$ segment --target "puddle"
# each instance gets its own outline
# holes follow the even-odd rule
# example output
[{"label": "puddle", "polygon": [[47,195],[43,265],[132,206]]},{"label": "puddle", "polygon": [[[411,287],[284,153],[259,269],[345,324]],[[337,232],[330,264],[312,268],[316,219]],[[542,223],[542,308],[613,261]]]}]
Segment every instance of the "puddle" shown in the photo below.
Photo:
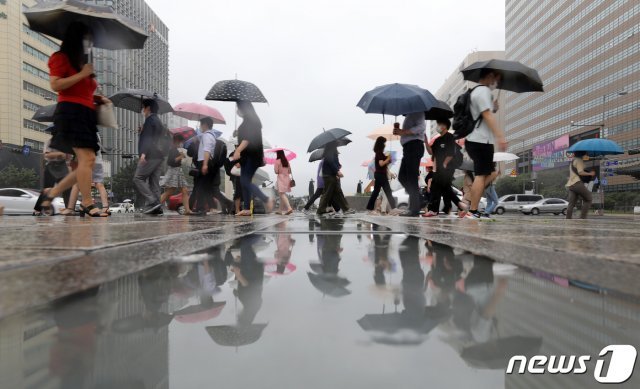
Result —
[{"label": "puddle", "polygon": [[[611,293],[586,284],[493,261],[426,240],[393,233],[384,228],[362,222],[302,220],[298,219],[240,239],[131,275],[41,307],[0,320],[0,388],[201,388],[214,386],[284,388],[407,388],[598,387],[593,374],[600,349],[612,344],[628,344],[640,349],[640,307],[638,298]],[[554,375],[504,374],[512,355],[591,355],[586,374]],[[620,387],[638,387],[640,379],[633,377]]]}]

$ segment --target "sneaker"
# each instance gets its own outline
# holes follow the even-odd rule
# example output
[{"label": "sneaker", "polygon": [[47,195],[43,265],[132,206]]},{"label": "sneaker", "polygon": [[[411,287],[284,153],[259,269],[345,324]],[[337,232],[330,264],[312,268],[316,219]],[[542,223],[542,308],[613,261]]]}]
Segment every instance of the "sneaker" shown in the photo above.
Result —
[{"label": "sneaker", "polygon": [[431,211],[429,211],[424,214],[420,216],[427,218],[431,217],[435,217],[438,216],[438,213]]},{"label": "sneaker", "polygon": [[418,212],[407,211],[402,213],[398,216],[405,217],[416,217],[420,215],[420,213]]},{"label": "sneaker", "polygon": [[483,213],[481,216],[481,218],[492,219],[491,215],[487,213]]},{"label": "sneaker", "polygon": [[348,209],[348,210],[341,212],[345,215],[352,215],[356,213],[357,212],[353,209]]},{"label": "sneaker", "polygon": [[150,205],[142,210],[142,213],[145,214],[156,214],[154,213],[158,210],[162,211],[162,207],[161,204],[157,203],[157,204]]},{"label": "sneaker", "polygon": [[471,219],[476,219],[476,220],[481,218],[481,214],[479,213],[466,212],[466,215],[462,217],[464,218]]}]

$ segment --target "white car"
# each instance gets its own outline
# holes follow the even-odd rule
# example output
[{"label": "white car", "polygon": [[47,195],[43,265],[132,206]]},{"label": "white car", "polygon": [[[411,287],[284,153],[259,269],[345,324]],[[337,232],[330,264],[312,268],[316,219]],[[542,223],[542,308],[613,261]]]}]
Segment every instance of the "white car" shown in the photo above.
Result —
[{"label": "white car", "polygon": [[109,211],[112,213],[133,213],[135,212],[135,208],[133,204],[128,202],[126,203],[116,203],[109,206]]},{"label": "white car", "polygon": [[[39,192],[33,190],[16,188],[2,188],[0,191],[0,206],[4,206],[4,214],[9,215],[29,215],[33,214],[35,205],[40,194]],[[65,208],[64,200],[57,196],[52,203],[54,214],[59,213],[61,209]]]},{"label": "white car", "polygon": [[528,204],[520,206],[520,212],[526,215],[532,214],[533,215],[537,215],[541,213],[552,213],[555,215],[566,214],[567,209],[569,204],[566,200],[557,198],[548,198],[537,201],[533,204]]},{"label": "white car", "polygon": [[[393,191],[393,195],[397,202],[397,207],[400,209],[407,209],[409,202],[409,196],[403,188]],[[479,204],[479,210],[485,210],[487,202],[485,197],[482,197]],[[452,188],[460,199],[462,199],[463,195],[462,191],[452,185]],[[444,201],[440,201],[440,211],[442,211],[444,207]],[[457,211],[458,209],[456,205],[453,205],[452,211]]]}]

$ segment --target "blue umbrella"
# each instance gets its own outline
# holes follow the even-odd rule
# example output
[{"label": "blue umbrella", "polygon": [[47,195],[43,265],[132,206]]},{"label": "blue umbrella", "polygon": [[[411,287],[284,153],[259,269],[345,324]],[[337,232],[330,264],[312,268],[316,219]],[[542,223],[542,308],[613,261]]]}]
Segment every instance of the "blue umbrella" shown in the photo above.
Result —
[{"label": "blue umbrella", "polygon": [[585,152],[591,157],[602,156],[606,155],[619,154],[623,154],[624,150],[616,143],[613,141],[606,139],[594,138],[596,139],[589,139],[580,141],[576,143],[567,150],[570,152]]},{"label": "blue umbrella", "polygon": [[430,92],[415,85],[401,84],[396,83],[377,87],[374,89],[365,93],[357,105],[367,113],[376,113],[395,116],[428,111],[432,108],[438,106],[438,101]]}]

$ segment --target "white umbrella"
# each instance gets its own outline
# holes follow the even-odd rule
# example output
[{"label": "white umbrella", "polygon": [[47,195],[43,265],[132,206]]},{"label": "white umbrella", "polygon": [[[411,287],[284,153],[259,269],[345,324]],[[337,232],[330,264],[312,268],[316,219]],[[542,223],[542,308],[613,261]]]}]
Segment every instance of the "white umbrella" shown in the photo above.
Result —
[{"label": "white umbrella", "polygon": [[494,154],[493,161],[496,162],[500,162],[513,161],[518,159],[521,158],[514,154],[505,152],[495,152]]}]

